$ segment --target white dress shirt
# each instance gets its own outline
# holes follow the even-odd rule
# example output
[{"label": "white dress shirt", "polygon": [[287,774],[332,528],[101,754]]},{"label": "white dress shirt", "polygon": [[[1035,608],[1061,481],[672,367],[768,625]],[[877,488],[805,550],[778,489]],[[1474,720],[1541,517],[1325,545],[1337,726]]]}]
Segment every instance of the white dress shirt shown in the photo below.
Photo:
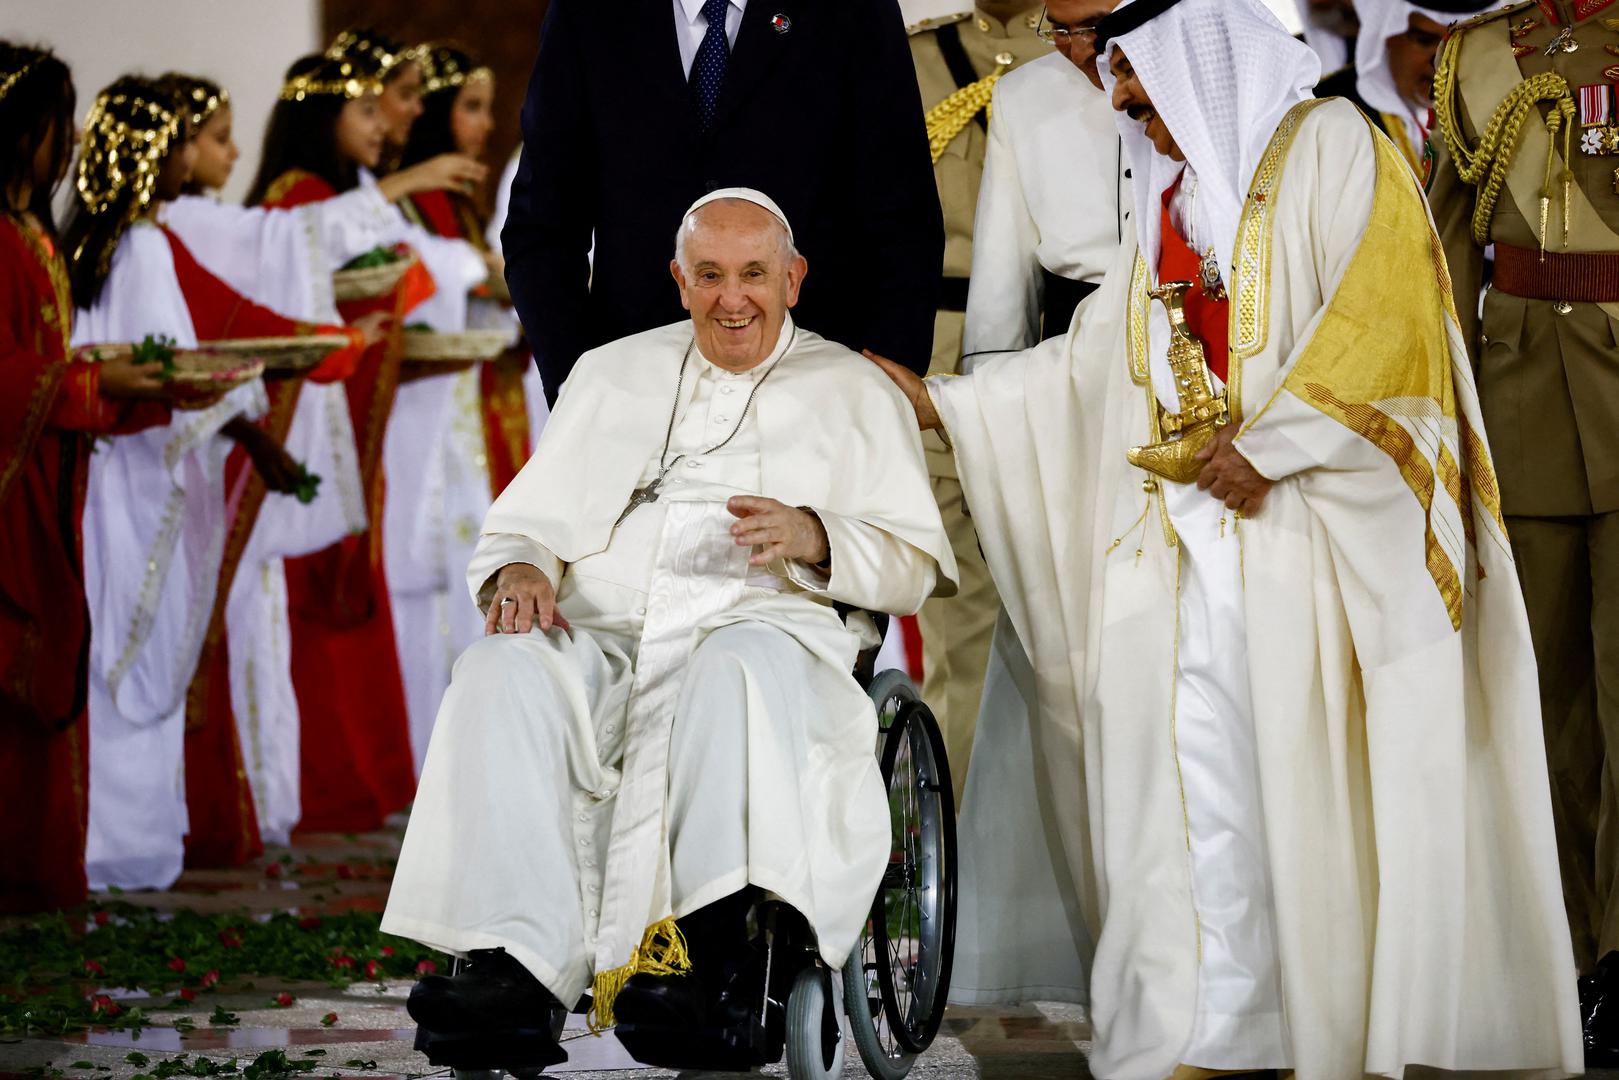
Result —
[{"label": "white dress shirt", "polygon": [[[699,48],[708,28],[708,19],[701,14],[705,0],[674,0],[674,10],[677,41],[680,51],[683,71],[689,73]],[[726,17],[726,35],[730,46],[734,47],[747,0],[729,0]]]}]

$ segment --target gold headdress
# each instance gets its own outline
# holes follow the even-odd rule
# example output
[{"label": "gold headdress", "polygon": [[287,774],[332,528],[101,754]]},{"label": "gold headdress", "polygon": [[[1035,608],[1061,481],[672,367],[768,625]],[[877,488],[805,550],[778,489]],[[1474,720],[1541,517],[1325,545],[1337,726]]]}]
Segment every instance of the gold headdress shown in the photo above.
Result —
[{"label": "gold headdress", "polygon": [[[153,80],[125,76],[99,94],[84,125],[76,185],[78,199],[84,211],[94,217],[114,211],[121,215],[120,226],[109,233],[105,250],[97,253],[98,264],[105,271],[124,228],[131,224],[150,206],[164,159],[183,132],[186,116],[178,99]],[[72,253],[75,261],[83,257],[83,249]]]},{"label": "gold headdress", "polygon": [[353,63],[359,70],[379,81],[385,80],[394,69],[403,63],[420,59],[420,47],[409,48],[373,30],[361,28],[345,30],[336,37],[324,54],[328,59]]},{"label": "gold headdress", "polygon": [[365,69],[356,61],[325,56],[316,67],[294,76],[290,75],[283,84],[279,96],[282,101],[302,101],[309,97],[324,96],[337,96],[349,100],[359,99],[369,93],[381,93],[380,76]]},{"label": "gold headdress", "polygon": [[482,78],[493,78],[493,72],[489,67],[477,64],[472,58],[458,48],[442,43],[421,46],[417,58],[423,68],[423,95],[430,95],[446,89],[459,88],[469,82]]},{"label": "gold headdress", "polygon": [[0,76],[0,102],[3,102],[8,92],[34,69],[44,57],[45,54],[39,54],[26,59],[17,70]]},{"label": "gold headdress", "polygon": [[199,77],[170,71],[159,80],[162,86],[180,100],[188,115],[192,130],[197,131],[216,115],[221,108],[229,107],[231,102],[228,92],[215,83]]}]

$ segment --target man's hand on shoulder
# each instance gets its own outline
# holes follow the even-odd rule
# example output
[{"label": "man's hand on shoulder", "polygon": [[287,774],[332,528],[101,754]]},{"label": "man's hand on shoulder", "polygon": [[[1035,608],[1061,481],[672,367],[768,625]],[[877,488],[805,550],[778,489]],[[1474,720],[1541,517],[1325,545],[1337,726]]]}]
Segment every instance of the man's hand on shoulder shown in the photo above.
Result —
[{"label": "man's hand on shoulder", "polygon": [[864,350],[862,355],[876,364],[899,388],[911,404],[916,415],[919,428],[924,431],[942,428],[942,422],[922,378],[907,368],[870,350]]},{"label": "man's hand on shoulder", "polygon": [[1238,430],[1233,424],[1219,429],[1214,439],[1195,456],[1205,464],[1197,482],[1199,487],[1245,517],[1254,517],[1274,483],[1256,470],[1233,444]]},{"label": "man's hand on shoulder", "polygon": [[565,631],[570,625],[556,608],[554,588],[548,577],[535,566],[525,563],[512,563],[502,568],[496,577],[495,588],[486,617],[485,635],[527,633],[535,626],[546,632],[554,626]]},{"label": "man's hand on shoulder", "polygon": [[807,510],[787,506],[777,500],[759,496],[734,496],[727,501],[727,510],[740,520],[730,528],[738,546],[762,546],[762,550],[749,557],[751,566],[764,566],[778,559],[797,560],[813,567],[826,567],[830,560],[829,541],[826,531],[818,516]]}]

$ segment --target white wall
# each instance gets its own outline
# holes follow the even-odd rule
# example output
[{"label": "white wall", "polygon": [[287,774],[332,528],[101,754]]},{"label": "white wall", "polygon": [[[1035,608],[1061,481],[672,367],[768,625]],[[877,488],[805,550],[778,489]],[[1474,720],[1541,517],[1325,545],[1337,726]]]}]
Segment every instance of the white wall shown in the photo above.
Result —
[{"label": "white wall", "polygon": [[226,87],[232,96],[236,139],[243,153],[225,197],[236,202],[243,197],[256,169],[264,125],[277,94],[283,72],[292,60],[319,47],[320,0],[0,0],[0,39],[52,47],[72,68],[79,97],[79,118],[82,122],[98,91],[125,73],[156,75],[172,69],[209,77]]}]

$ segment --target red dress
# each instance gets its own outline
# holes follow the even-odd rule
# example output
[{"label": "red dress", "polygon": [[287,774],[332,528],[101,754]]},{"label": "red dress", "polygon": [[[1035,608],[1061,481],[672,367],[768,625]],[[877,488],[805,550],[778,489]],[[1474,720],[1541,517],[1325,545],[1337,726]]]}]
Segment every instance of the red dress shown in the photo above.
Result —
[{"label": "red dress", "polygon": [[[299,829],[348,832],[376,829],[387,815],[405,807],[414,798],[415,780],[406,708],[384,567],[380,529],[385,483],[381,466],[383,438],[399,380],[404,314],[433,294],[432,280],[418,264],[386,298],[340,304],[341,314],[350,322],[378,309],[392,313],[396,320],[388,340],[366,351],[355,373],[345,382],[371,528],[312,555],[286,561],[293,680],[301,716],[300,786],[303,811]],[[288,208],[332,199],[338,192],[317,176],[295,172],[282,177],[266,195],[265,206]]]},{"label": "red dress", "polygon": [[[185,772],[190,829],[186,842],[186,863],[193,867],[239,866],[257,857],[263,849],[230,696],[228,653],[224,630],[225,607],[238,565],[267,492],[244,450],[235,446],[227,460],[226,492],[240,491],[228,536],[212,615],[197,669],[187,693]],[[199,343],[236,338],[301,336],[310,333],[345,333],[341,327],[318,327],[291,320],[247,300],[201,265],[176,235],[165,228],[173,256],[175,272]],[[278,441],[284,441],[302,379],[276,379],[266,383],[272,409],[260,423]],[[339,378],[353,370],[360,357],[357,346],[332,355],[310,374],[317,379]]]},{"label": "red dress", "polygon": [[[492,498],[498,497],[530,457],[532,445],[524,377],[533,357],[525,350],[521,355],[479,365],[480,395],[480,416]],[[486,249],[482,228],[467,202],[454,199],[449,192],[440,190],[411,196],[406,211],[436,236],[464,240],[482,251]]]},{"label": "red dress", "polygon": [[84,845],[87,816],[88,723],[85,717],[90,623],[83,581],[81,523],[93,434],[123,434],[168,423],[168,408],[154,403],[120,403],[101,398],[97,365],[69,360],[72,306],[65,267],[51,240],[10,214],[0,214],[0,853],[0,915],[74,906],[85,899]]}]

